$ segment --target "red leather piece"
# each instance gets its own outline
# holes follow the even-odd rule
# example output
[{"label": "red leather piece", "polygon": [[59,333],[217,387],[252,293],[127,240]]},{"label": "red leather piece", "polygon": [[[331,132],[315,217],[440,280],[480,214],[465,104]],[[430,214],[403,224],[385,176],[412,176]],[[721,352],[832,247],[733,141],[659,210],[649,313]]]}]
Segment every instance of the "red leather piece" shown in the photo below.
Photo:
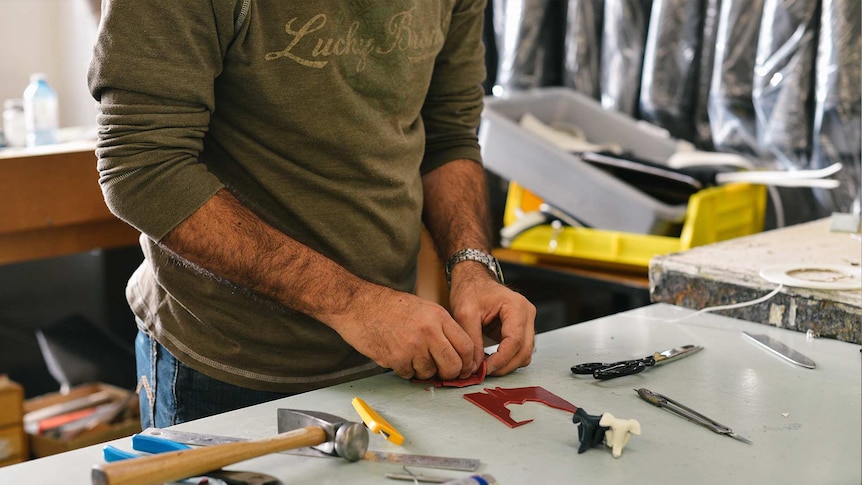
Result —
[{"label": "red leather piece", "polygon": [[518,422],[511,418],[507,404],[523,404],[528,401],[543,403],[551,407],[573,413],[577,411],[577,407],[564,399],[538,386],[515,388],[506,389],[498,387],[494,389],[485,388],[483,392],[465,394],[464,398],[474,403],[498,419],[511,428],[517,427],[532,422],[532,419]]}]

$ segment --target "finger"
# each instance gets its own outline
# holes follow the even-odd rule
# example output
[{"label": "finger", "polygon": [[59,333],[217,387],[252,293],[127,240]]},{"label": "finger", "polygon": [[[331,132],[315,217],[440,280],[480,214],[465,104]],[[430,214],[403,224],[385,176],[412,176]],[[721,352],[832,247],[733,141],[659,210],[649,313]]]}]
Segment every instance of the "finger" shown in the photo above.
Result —
[{"label": "finger", "polygon": [[500,343],[496,352],[492,354],[486,359],[487,369],[487,374],[492,375],[499,376],[507,374],[520,366],[516,359],[519,348],[512,338],[504,338]]},{"label": "finger", "polygon": [[492,375],[499,376],[505,375],[521,367],[526,367],[532,362],[534,349],[532,339],[525,341],[510,337],[505,337],[498,348],[497,352],[491,357],[498,356],[495,360],[488,363],[488,373]]},{"label": "finger", "polygon": [[485,359],[484,348],[485,343],[481,326],[481,323],[469,326],[468,334],[473,345],[472,360],[472,365],[466,375],[462,375],[463,379],[477,372],[480,366]]},{"label": "finger", "polygon": [[445,343],[439,343],[429,348],[430,352],[436,366],[436,370],[437,376],[444,380],[450,380],[460,375],[462,368],[462,360],[459,354],[449,342],[445,340]]},{"label": "finger", "polygon": [[435,376],[438,372],[438,367],[435,363],[435,361],[432,356],[426,355],[414,357],[412,366],[414,373],[414,377],[418,379],[429,379]]},{"label": "finger", "polygon": [[459,375],[460,378],[466,378],[475,373],[478,369],[484,359],[484,342],[481,317],[478,308],[471,307],[466,309],[462,308],[453,316],[455,319],[459,330],[465,334],[471,343],[470,360],[469,365],[464,367]]},{"label": "finger", "polygon": [[[497,352],[488,358],[487,363],[488,374],[499,376],[507,374],[521,367],[527,366],[531,363],[535,334],[530,319],[515,327],[518,331],[510,332],[509,328],[503,327],[503,337],[500,341]],[[511,332],[512,335],[504,335]]]},{"label": "finger", "polygon": [[[453,320],[443,326],[444,335],[455,351],[460,361],[460,365],[457,373],[451,377],[457,376],[461,378],[466,378],[473,374],[481,363],[483,358],[481,339],[481,328],[478,323],[472,326],[468,325],[466,329]],[[478,335],[479,343],[477,344],[475,338],[469,331],[474,329]],[[478,348],[478,356],[476,351]]]},{"label": "finger", "polygon": [[414,377],[415,371],[412,364],[412,360],[408,357],[404,356],[399,357],[394,349],[389,349],[386,354],[387,359],[379,359],[374,361],[381,367],[391,369],[394,374],[404,379],[410,379]]},{"label": "finger", "polygon": [[402,378],[407,380],[411,379],[415,376],[415,372],[412,366],[400,366],[392,368],[393,373]]}]

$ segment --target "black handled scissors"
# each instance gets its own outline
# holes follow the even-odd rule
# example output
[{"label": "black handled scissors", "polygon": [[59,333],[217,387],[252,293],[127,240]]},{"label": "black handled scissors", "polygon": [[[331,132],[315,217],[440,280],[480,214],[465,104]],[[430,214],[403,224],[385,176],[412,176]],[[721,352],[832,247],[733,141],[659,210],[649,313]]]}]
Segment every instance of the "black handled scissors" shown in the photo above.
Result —
[{"label": "black handled scissors", "polygon": [[611,363],[597,363],[599,362],[578,364],[571,367],[572,374],[584,375],[591,374],[595,379],[604,380],[640,373],[648,368],[683,358],[704,349],[702,346],[688,345],[684,346],[675,348],[661,352],[657,352],[652,355],[639,359],[627,360]]}]

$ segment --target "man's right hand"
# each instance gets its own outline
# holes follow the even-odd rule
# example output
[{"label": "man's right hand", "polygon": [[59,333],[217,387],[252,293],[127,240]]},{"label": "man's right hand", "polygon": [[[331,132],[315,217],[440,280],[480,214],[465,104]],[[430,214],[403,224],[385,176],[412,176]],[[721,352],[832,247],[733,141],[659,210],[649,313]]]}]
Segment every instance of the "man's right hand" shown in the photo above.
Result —
[{"label": "man's right hand", "polygon": [[337,331],[347,343],[382,367],[391,369],[399,376],[406,379],[428,379],[436,376],[443,379],[466,378],[474,372],[482,362],[474,362],[474,344],[470,337],[442,306],[414,295],[382,287],[376,287],[368,295],[356,299],[349,316],[343,315],[330,321],[330,326]]}]

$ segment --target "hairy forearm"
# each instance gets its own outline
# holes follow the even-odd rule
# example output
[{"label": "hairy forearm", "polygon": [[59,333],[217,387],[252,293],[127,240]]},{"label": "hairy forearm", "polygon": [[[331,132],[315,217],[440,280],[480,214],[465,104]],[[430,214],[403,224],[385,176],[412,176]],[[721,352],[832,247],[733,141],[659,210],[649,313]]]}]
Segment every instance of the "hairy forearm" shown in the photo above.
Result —
[{"label": "hairy forearm", "polygon": [[[533,347],[535,308],[521,295],[498,283],[496,275],[481,263],[467,260],[455,265],[451,270],[450,291],[450,306],[453,317],[473,341],[473,363],[485,362],[489,374],[502,375],[529,364]],[[446,261],[456,251],[466,248],[473,248],[490,252],[491,239],[489,227],[487,192],[484,168],[478,164],[467,160],[458,160],[443,165],[422,177],[425,191],[425,208],[424,221],[435,241],[442,260]],[[497,351],[485,360],[484,355],[485,335],[498,344]]]},{"label": "hairy forearm", "polygon": [[469,160],[457,160],[448,163],[423,176],[424,200],[423,220],[433,238],[441,259],[445,262],[454,252],[467,247],[490,251],[490,234],[484,169],[480,164]]},{"label": "hairy forearm", "polygon": [[335,328],[342,319],[358,301],[374,298],[374,294],[384,289],[360,279],[336,263],[267,224],[226,190],[222,190],[162,239],[161,244],[185,260],[215,275],[315,318]]},{"label": "hairy forearm", "polygon": [[162,239],[161,244],[196,266],[310,316],[335,330],[347,343],[382,367],[392,369],[398,376],[428,378],[438,373],[444,378],[464,377],[474,370],[472,354],[474,347],[471,339],[441,306],[413,295],[362,280],[331,260],[268,225],[245,207],[226,190],[222,190]]}]

